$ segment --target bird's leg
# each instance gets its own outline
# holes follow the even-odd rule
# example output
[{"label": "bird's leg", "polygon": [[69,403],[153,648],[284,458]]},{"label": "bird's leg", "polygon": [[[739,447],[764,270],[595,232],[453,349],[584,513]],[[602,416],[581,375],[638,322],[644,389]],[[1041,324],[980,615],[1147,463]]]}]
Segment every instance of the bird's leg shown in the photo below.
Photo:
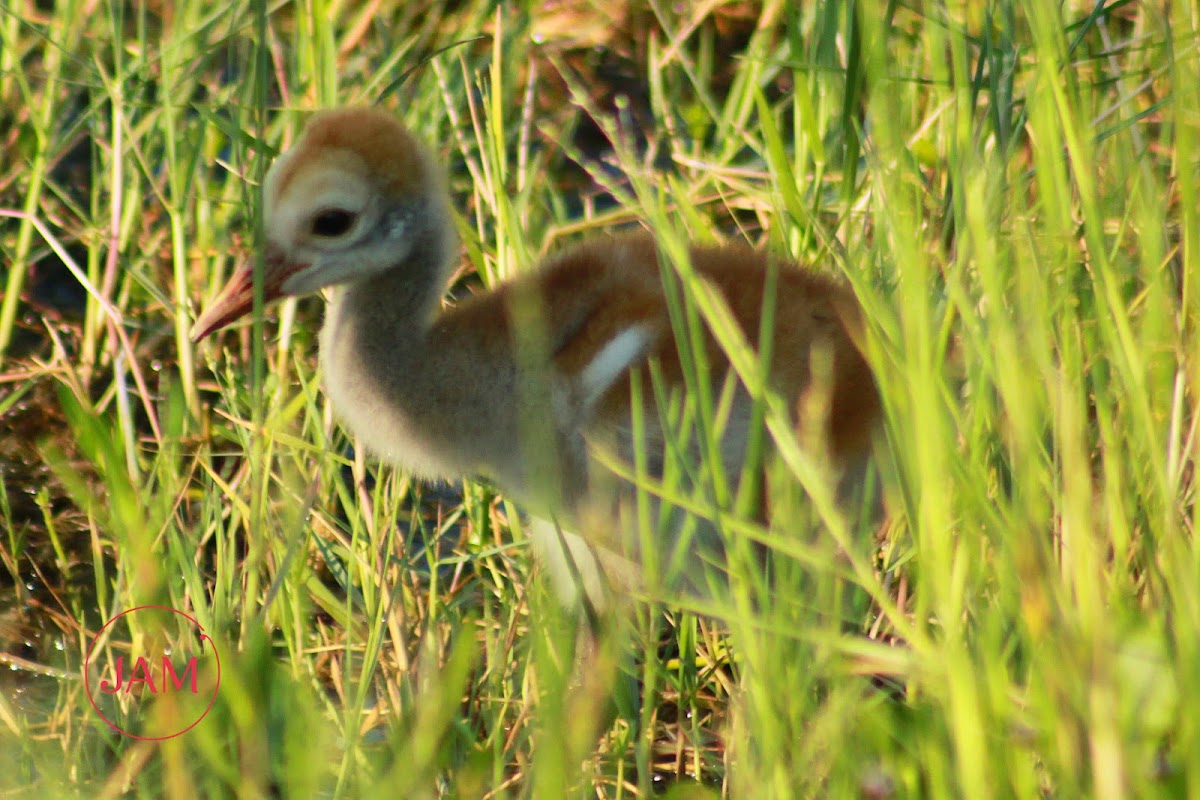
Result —
[{"label": "bird's leg", "polygon": [[[601,623],[599,614],[593,601],[586,589],[582,573],[570,549],[566,536],[556,517],[552,516],[551,519],[562,555],[563,561],[579,591],[580,602],[587,625],[593,637],[599,632]],[[612,590],[601,570],[600,575],[605,584],[604,588],[606,593]],[[594,546],[589,543],[588,547],[592,550],[593,556],[598,561]]]}]

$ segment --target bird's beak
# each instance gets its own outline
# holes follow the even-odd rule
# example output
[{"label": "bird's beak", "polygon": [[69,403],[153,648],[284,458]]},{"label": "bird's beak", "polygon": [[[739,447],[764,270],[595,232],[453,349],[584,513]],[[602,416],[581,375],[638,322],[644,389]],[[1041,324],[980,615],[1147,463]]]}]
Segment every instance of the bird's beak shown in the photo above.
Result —
[{"label": "bird's beak", "polygon": [[[197,319],[190,333],[193,342],[198,342],[212,333],[228,325],[250,312],[253,306],[254,260],[250,258],[243,260],[219,295]],[[262,274],[263,282],[263,305],[283,296],[282,286],[287,278],[309,265],[291,263],[284,259],[278,249],[269,245],[265,252]]]}]

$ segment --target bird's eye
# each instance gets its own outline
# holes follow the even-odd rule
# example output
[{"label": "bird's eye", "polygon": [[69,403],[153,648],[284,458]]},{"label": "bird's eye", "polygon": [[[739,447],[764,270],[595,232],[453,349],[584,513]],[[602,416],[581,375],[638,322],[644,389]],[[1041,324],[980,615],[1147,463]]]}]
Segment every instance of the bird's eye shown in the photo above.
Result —
[{"label": "bird's eye", "polygon": [[352,227],[356,216],[353,212],[343,209],[327,209],[320,212],[312,219],[311,230],[312,235],[321,238],[335,238],[346,234]]}]

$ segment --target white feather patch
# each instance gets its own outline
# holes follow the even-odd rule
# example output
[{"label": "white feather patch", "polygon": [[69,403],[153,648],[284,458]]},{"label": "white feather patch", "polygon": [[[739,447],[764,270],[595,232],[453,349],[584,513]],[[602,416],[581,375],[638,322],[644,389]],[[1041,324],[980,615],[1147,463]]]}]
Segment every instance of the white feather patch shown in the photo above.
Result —
[{"label": "white feather patch", "polygon": [[633,325],[617,334],[600,350],[580,373],[579,384],[585,407],[590,407],[626,372],[636,363],[643,358],[652,339],[650,332],[644,325]]}]

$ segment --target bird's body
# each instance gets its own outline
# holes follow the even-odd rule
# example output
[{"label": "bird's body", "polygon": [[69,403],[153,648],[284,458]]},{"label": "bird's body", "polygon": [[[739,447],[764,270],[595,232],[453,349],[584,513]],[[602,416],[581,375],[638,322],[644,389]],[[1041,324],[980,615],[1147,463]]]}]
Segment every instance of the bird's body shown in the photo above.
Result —
[{"label": "bird's body", "polygon": [[[542,516],[579,523],[587,514],[612,515],[608,531],[586,522],[589,539],[601,545],[598,555],[574,536],[561,537],[552,525],[535,526],[535,535],[562,591],[582,572],[589,594],[597,594],[601,577],[588,568],[597,559],[622,582],[635,572],[639,554],[616,522],[629,487],[607,477],[591,456],[599,443],[630,462],[639,446],[652,465],[661,466],[664,438],[651,386],[681,389],[685,383],[654,239],[646,233],[599,239],[565,250],[513,280],[442,311],[439,303],[457,252],[441,171],[408,132],[390,115],[372,109],[348,109],[316,115],[295,147],[275,162],[266,181],[266,298],[336,286],[319,341],[326,393],[345,425],[377,454],[424,477],[485,476]],[[691,267],[721,293],[749,341],[757,346],[764,301],[774,303],[770,382],[791,407],[797,428],[804,427],[804,400],[815,382],[812,353],[824,352],[830,366],[823,381],[828,404],[819,436],[832,463],[845,469],[863,460],[880,411],[869,367],[851,337],[859,315],[852,293],[838,282],[784,261],[777,264],[777,285],[772,297],[764,297],[771,261],[747,246],[691,247]],[[719,450],[727,475],[740,474],[752,404],[744,389],[735,392]],[[250,277],[246,266],[197,323],[197,339],[250,310]],[[728,360],[707,330],[702,337],[712,385],[719,389],[729,372]],[[631,405],[635,396],[642,397],[644,438],[634,443]],[[641,373],[641,393],[631,392],[631,374]],[[564,546],[583,564],[565,564]]]}]

